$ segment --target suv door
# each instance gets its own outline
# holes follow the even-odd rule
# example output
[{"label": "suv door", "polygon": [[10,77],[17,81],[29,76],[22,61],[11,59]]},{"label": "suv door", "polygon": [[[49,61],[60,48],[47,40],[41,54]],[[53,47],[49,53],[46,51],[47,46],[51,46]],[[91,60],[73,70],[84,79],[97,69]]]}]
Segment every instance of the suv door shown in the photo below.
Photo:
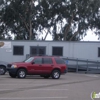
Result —
[{"label": "suv door", "polygon": [[33,63],[31,66],[32,73],[35,74],[41,74],[42,72],[42,58],[34,58]]},{"label": "suv door", "polygon": [[43,59],[42,72],[42,73],[46,74],[50,74],[52,69],[53,69],[53,65],[54,67],[52,58],[44,57]]}]

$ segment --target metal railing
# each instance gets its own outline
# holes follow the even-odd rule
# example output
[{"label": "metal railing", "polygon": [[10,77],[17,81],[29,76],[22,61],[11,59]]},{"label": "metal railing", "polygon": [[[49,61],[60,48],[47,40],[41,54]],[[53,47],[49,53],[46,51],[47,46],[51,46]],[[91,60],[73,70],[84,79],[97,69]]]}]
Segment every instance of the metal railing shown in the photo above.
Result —
[{"label": "metal railing", "polygon": [[86,60],[82,59],[72,58],[66,57],[68,58],[63,58],[65,61],[68,67],[68,71],[73,71],[79,73],[77,72],[91,73],[100,73],[100,62],[99,61],[87,60],[89,59]]}]

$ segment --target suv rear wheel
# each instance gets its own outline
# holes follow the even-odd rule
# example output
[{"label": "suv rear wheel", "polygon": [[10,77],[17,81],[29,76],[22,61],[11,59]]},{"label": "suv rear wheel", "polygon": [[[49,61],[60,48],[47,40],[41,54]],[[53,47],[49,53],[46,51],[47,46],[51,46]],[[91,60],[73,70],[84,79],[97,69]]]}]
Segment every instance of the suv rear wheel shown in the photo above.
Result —
[{"label": "suv rear wheel", "polygon": [[0,75],[4,75],[6,72],[6,67],[4,66],[0,66]]},{"label": "suv rear wheel", "polygon": [[52,75],[51,75],[53,79],[59,79],[60,77],[60,71],[58,70],[53,70]]},{"label": "suv rear wheel", "polygon": [[26,70],[24,69],[19,69],[17,73],[18,78],[25,78],[26,76]]}]

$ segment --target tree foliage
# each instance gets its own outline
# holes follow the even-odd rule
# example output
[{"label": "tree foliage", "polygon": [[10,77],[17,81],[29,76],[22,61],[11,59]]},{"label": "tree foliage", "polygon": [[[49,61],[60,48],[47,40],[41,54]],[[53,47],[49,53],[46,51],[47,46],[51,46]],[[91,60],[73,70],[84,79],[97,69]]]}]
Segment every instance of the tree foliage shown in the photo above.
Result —
[{"label": "tree foliage", "polygon": [[100,0],[3,0],[5,1],[2,0],[2,2],[0,2],[0,36],[1,38],[5,38],[5,36],[9,39],[11,39],[9,32],[15,36],[15,39],[20,40],[38,39],[39,37],[39,35],[46,35],[41,39],[45,40],[48,34],[51,34],[53,39],[54,40],[77,41],[84,37],[86,35],[86,31],[89,29],[94,29],[96,30],[96,34],[99,35],[100,25]]}]

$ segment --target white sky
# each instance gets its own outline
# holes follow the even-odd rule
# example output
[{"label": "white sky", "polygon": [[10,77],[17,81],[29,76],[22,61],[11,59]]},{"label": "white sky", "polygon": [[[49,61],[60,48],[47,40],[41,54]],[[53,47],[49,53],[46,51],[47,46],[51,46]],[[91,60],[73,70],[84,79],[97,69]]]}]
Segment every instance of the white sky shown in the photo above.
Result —
[{"label": "white sky", "polygon": [[83,40],[80,41],[84,41],[100,41],[100,40],[98,40],[98,36],[96,34],[95,35],[93,31],[89,30],[88,29],[87,34],[83,39]]},{"label": "white sky", "polygon": [[[98,40],[98,36],[94,34],[94,32],[90,30],[88,30],[87,34],[81,41],[100,41],[100,40]],[[52,36],[49,34],[48,33],[46,40],[51,41],[52,41]],[[43,35],[39,37],[44,37],[46,35]],[[12,37],[14,38],[13,34]]]},{"label": "white sky", "polygon": [[[100,40],[98,40],[98,36],[97,36],[92,32],[94,31],[89,30],[87,33],[87,34],[81,41],[100,41]],[[49,33],[46,39],[47,40],[52,40],[52,37]]]}]

